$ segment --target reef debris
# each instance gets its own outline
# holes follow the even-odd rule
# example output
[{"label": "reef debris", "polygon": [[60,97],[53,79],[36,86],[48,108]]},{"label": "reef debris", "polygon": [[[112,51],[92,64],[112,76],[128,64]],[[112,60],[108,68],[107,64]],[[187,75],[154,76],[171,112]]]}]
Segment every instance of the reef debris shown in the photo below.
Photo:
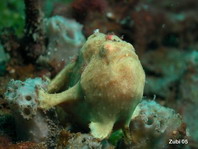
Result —
[{"label": "reef debris", "polygon": [[47,64],[49,65],[52,61],[59,64],[64,63],[68,64],[71,58],[72,57],[78,54],[79,51],[85,41],[85,37],[82,33],[82,27],[84,27],[73,19],[70,19],[59,16],[54,16],[48,19],[46,18],[43,22],[43,28],[45,28],[45,33],[48,40],[48,42],[45,53],[39,57],[38,62],[41,63]]}]

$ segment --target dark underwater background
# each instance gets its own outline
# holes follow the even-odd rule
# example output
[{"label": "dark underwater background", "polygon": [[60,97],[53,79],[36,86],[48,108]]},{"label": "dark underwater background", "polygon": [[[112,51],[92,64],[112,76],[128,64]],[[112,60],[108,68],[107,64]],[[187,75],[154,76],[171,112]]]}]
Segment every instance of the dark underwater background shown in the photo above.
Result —
[{"label": "dark underwater background", "polygon": [[[198,0],[95,0],[1,0],[0,5],[0,149],[59,148],[84,148],[82,149],[103,148],[109,149],[118,148],[141,149],[141,147],[130,145],[123,145],[123,134],[119,131],[106,140],[100,141],[96,140],[80,129],[70,133],[69,129],[70,125],[64,124],[64,129],[60,127],[56,129],[60,130],[58,135],[53,136],[54,145],[48,146],[29,140],[21,140],[17,138],[15,120],[8,104],[4,96],[8,82],[12,79],[25,81],[28,78],[33,78],[37,77],[46,78],[54,78],[59,71],[76,55],[88,37],[97,29],[101,32],[107,34],[114,34],[133,45],[145,71],[146,77],[146,81],[144,93],[144,99],[154,100],[162,106],[171,108],[181,115],[183,122],[180,132],[181,136],[175,140],[187,140],[188,144],[174,142],[171,146],[166,140],[166,145],[162,145],[161,148],[172,149],[198,149],[198,16]],[[63,26],[59,34],[53,27],[53,19],[49,19],[55,16],[62,16],[59,23]],[[156,139],[147,141],[153,144],[160,142]],[[150,145],[150,148],[158,148],[160,146]],[[35,37],[29,35],[35,33]],[[69,40],[67,40],[65,36],[68,36]]]}]

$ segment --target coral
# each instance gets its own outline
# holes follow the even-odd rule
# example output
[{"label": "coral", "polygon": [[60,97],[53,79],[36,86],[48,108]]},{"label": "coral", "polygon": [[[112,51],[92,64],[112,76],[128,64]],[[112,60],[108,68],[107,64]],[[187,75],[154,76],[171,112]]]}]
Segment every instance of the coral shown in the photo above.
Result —
[{"label": "coral", "polygon": [[[85,37],[82,33],[82,28],[83,26],[75,21],[75,20],[64,18],[60,16],[54,16],[44,21],[44,27],[46,30],[46,35],[48,39],[48,43],[47,47],[46,52],[47,53],[42,56],[40,56],[39,60],[40,62],[45,61],[49,62],[54,61],[61,64],[62,62],[67,63],[68,63],[72,56],[77,54],[79,50],[85,41]],[[57,64],[56,67],[58,66]]]},{"label": "coral", "polygon": [[11,80],[8,85],[7,90],[6,94],[5,92],[5,97],[8,102],[13,114],[14,118],[15,118],[17,137],[18,140],[25,140],[39,142],[46,141],[51,134],[51,127],[50,122],[48,119],[47,113],[45,113],[41,110],[38,109],[37,104],[37,99],[36,88],[46,88],[47,84],[47,82],[41,80],[41,78],[37,78],[33,79],[28,79],[24,82]]},{"label": "coral", "polygon": [[[144,148],[148,149],[169,148],[169,143],[170,139],[175,140],[185,140],[185,142],[179,144],[186,144],[190,143],[186,141],[188,141],[186,127],[182,120],[180,115],[176,113],[173,109],[167,108],[160,105],[154,101],[147,100],[143,100],[137,107],[133,114],[129,129],[131,134],[131,138],[130,142],[125,142],[125,148],[129,148],[140,149]],[[121,148],[124,146],[120,146]]]},{"label": "coral", "polygon": [[42,26],[43,18],[41,2],[43,2],[40,0],[24,0],[25,6],[25,12],[26,16],[25,25],[25,34],[23,39],[23,43],[25,43],[21,45],[23,50],[23,55],[26,56],[26,61],[31,62],[33,63],[45,50],[45,38]]},{"label": "coral", "polygon": [[[65,67],[52,81],[48,87],[48,92],[57,94],[49,94],[42,90],[39,90],[38,94],[39,108],[48,109],[59,104],[68,112],[75,117],[76,121],[82,125],[87,126],[89,122],[89,127],[93,136],[101,139],[107,137],[111,132],[114,126],[118,129],[120,128],[124,129],[128,127],[133,110],[142,98],[145,80],[145,75],[143,69],[132,45],[122,40],[114,35],[107,35],[97,32],[90,36],[84,46],[83,46],[77,59]],[[67,85],[67,90],[65,90],[65,85]]]},{"label": "coral", "polygon": [[15,108],[16,105],[19,107],[17,108],[22,116],[26,119],[29,119],[33,117],[36,113],[37,108],[36,99],[36,93],[35,91],[36,87],[41,87],[45,88],[47,85],[47,83],[42,81],[40,78],[37,78],[33,80],[32,79],[28,79],[24,82],[20,81],[16,80],[18,81],[11,80],[8,85],[7,90],[7,91],[5,94],[5,98],[8,100],[9,104]]},{"label": "coral", "polygon": [[[148,125],[154,125],[156,131],[160,133],[162,133],[166,131],[170,132],[178,128],[179,128],[182,123],[182,120],[180,115],[178,114],[172,109],[164,107],[152,100],[143,100],[137,107],[132,116],[131,126],[134,127],[133,125],[135,125],[132,121],[140,118],[145,123],[145,127],[149,129],[150,126]],[[168,129],[170,130],[167,130]]]}]

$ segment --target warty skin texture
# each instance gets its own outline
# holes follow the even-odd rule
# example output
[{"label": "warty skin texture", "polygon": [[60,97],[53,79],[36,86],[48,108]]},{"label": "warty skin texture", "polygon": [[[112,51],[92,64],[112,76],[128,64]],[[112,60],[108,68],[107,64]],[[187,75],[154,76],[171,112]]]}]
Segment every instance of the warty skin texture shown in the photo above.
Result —
[{"label": "warty skin texture", "polygon": [[85,44],[82,48],[76,61],[72,62],[63,69],[51,82],[48,88],[48,94],[42,90],[38,91],[39,98],[38,99],[40,107],[44,109],[48,109],[54,106],[59,105],[63,107],[65,111],[71,114],[76,121],[84,126],[89,126],[91,133],[94,137],[103,139],[109,136],[112,130],[118,129],[122,128],[124,130],[128,129],[129,123],[134,110],[137,105],[142,99],[145,81],[145,73],[132,45],[122,40],[114,35],[107,35],[100,33],[95,33],[90,36]]}]

